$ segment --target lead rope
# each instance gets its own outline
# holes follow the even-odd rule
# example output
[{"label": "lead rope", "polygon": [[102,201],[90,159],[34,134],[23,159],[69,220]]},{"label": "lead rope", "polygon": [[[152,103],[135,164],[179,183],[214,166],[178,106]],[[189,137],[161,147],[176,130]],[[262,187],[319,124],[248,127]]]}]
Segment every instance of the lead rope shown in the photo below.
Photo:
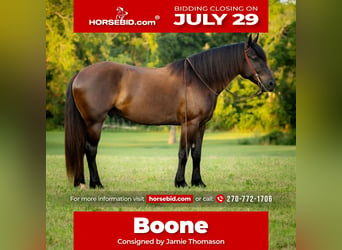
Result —
[{"label": "lead rope", "polygon": [[187,130],[187,88],[186,71],[186,64],[187,60],[184,60],[184,67],[183,76],[183,80],[185,83],[185,115],[184,113],[185,119],[185,139],[186,155],[186,159],[188,159],[188,147]]},{"label": "lead rope", "polygon": [[[203,79],[200,75],[195,69],[192,63],[189,58],[186,58],[186,60],[189,64],[196,75],[203,84],[213,93],[217,96],[220,94],[218,93],[209,86]],[[185,65],[185,62],[184,63]]]},{"label": "lead rope", "polygon": [[242,101],[250,99],[256,96],[258,96],[262,94],[262,91],[259,85],[258,83],[258,85],[259,89],[253,94],[250,96],[240,96],[232,92],[227,88],[225,88],[225,92],[226,91],[232,95],[237,99],[239,100],[233,102],[237,103],[235,102],[242,102]]}]

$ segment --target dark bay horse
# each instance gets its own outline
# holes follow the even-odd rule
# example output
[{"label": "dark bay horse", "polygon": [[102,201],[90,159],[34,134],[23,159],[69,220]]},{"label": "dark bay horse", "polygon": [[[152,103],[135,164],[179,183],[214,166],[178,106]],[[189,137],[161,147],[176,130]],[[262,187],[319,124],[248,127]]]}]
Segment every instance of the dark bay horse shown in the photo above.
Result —
[{"label": "dark bay horse", "polygon": [[200,175],[200,166],[202,142],[206,124],[212,117],[216,104],[218,96],[238,74],[258,85],[261,91],[272,91],[275,87],[275,81],[270,70],[267,66],[266,56],[262,48],[257,44],[258,36],[253,40],[250,35],[246,42],[214,48],[175,62],[161,68],[145,68],[111,62],[96,63],[85,68],[72,78],[68,86],[66,98],[65,117],[65,150],[67,174],[70,178],[74,178],[74,187],[85,185],[83,159],[86,154],[90,176],[90,188],[103,187],[99,177],[96,162],[97,149],[103,123],[107,115],[119,115],[137,123],[149,125],[181,125],[181,136],[178,156],[179,164],[175,179],[175,187],[187,187],[184,175],[189,151],[193,160],[192,185],[206,187]]}]

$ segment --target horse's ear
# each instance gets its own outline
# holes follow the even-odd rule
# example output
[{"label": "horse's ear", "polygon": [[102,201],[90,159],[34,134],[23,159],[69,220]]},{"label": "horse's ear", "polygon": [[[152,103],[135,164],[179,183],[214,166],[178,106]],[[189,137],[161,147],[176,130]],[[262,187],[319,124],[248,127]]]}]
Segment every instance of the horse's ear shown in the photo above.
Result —
[{"label": "horse's ear", "polygon": [[245,49],[247,49],[251,47],[252,39],[252,38],[251,34],[250,34],[246,43],[245,44]]},{"label": "horse's ear", "polygon": [[259,36],[259,33],[257,33],[257,36],[253,39],[253,43],[255,43],[256,44],[258,40]]}]

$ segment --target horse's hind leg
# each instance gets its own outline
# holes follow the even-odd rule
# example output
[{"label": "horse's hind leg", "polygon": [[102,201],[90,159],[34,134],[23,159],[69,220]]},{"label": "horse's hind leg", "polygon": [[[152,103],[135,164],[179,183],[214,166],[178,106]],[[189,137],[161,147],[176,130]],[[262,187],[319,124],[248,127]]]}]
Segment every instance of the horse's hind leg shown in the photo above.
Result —
[{"label": "horse's hind leg", "polygon": [[96,161],[97,149],[101,131],[102,123],[98,123],[88,127],[87,136],[85,147],[85,151],[88,164],[90,178],[90,182],[89,184],[90,188],[103,188],[103,186],[101,183],[98,173]]},{"label": "horse's hind leg", "polygon": [[75,174],[74,181],[74,187],[78,187],[78,186],[82,188],[85,187],[85,179],[84,175],[83,164],[80,172]]}]

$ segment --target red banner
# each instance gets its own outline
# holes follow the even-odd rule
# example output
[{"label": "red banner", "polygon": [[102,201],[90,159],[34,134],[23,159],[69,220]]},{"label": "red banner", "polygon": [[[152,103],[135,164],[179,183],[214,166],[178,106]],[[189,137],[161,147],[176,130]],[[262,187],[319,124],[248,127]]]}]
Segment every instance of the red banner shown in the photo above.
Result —
[{"label": "red banner", "polygon": [[168,1],[152,0],[135,1],[117,0],[74,0],[74,31],[77,32],[247,32],[268,32],[268,0],[232,0],[228,1],[224,0],[189,0],[185,1],[175,0]]},{"label": "red banner", "polygon": [[237,249],[245,249],[264,250],[268,249],[268,212],[74,212],[74,249],[79,249],[83,250],[92,249],[182,249],[190,250],[195,249],[228,249],[232,250]]}]

